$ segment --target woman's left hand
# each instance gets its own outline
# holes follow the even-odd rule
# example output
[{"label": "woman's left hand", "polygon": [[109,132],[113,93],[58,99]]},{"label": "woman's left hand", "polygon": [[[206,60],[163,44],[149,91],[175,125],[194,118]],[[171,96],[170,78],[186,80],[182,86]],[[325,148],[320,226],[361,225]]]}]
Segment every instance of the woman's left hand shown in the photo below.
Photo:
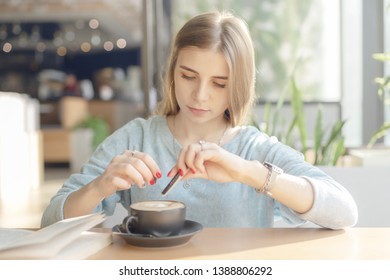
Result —
[{"label": "woman's left hand", "polygon": [[225,150],[215,143],[199,141],[199,143],[195,143],[183,148],[180,152],[177,163],[168,174],[169,177],[173,177],[180,169],[183,175],[182,180],[193,178],[203,178],[218,182],[233,182],[240,181],[239,177],[242,172],[242,168],[244,165],[245,160],[240,157]]}]

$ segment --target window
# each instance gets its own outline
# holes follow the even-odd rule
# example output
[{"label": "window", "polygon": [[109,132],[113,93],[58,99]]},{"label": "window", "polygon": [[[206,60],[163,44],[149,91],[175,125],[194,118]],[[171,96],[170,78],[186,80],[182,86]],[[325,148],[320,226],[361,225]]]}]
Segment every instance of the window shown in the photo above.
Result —
[{"label": "window", "polygon": [[[320,102],[322,110],[324,127],[329,127],[339,120],[341,115],[341,94],[340,31],[340,5],[339,1],[313,0],[277,1],[273,0],[253,1],[214,0],[185,2],[176,0],[173,4],[173,31],[175,32],[191,17],[199,13],[217,9],[231,11],[246,21],[250,30],[255,47],[257,75],[256,92],[259,101],[253,112],[254,119],[259,123],[268,123],[265,129],[267,133],[275,135],[282,141],[286,142],[285,136],[287,132],[289,124],[293,118],[290,103],[290,83],[293,78],[302,95],[305,104],[304,111],[307,129],[308,141],[313,138],[316,118]],[[277,103],[283,96],[285,104],[279,114],[277,123],[271,127],[272,122],[266,121],[264,103]],[[289,144],[299,149],[300,140],[293,135]],[[274,115],[275,107],[270,115]]]},{"label": "window", "polygon": [[[384,14],[383,19],[384,17],[384,49],[386,53],[390,54],[390,0],[385,0],[384,7]],[[385,105],[385,120],[390,123],[390,93],[388,90],[387,95],[387,101]],[[390,62],[388,62],[388,63],[384,65],[384,76],[386,77],[390,77]],[[386,145],[390,145],[390,133],[388,133],[385,139],[385,143]]]},{"label": "window", "polygon": [[254,43],[256,53],[257,81],[256,94],[264,100],[273,101],[278,100],[292,76],[303,92],[305,101],[340,101],[340,10],[338,1],[312,0],[286,1],[276,1],[272,0],[254,1],[215,0],[185,2],[176,0],[173,4],[173,17],[174,31],[181,27],[186,20],[198,13],[214,10],[228,10],[245,19],[248,24]]},{"label": "window", "polygon": [[[343,131],[346,147],[357,147],[366,145],[373,134],[385,120],[390,120],[390,105],[383,111],[383,104],[377,97],[377,85],[373,82],[375,78],[390,72],[389,66],[383,70],[372,57],[374,53],[390,49],[390,17],[383,14],[390,13],[390,0],[371,1],[367,0],[349,0],[337,1],[315,0],[291,0],[287,1],[265,0],[259,1],[253,0],[241,1],[227,0],[189,1],[172,0],[173,13],[173,32],[177,30],[188,19],[198,13],[215,9],[232,11],[247,21],[255,44],[258,74],[256,92],[262,102],[276,102],[288,84],[289,79],[293,76],[297,85],[302,92],[305,103],[305,113],[309,132],[313,131],[313,124],[318,103],[321,103],[325,126],[329,126],[340,118],[347,121]],[[264,111],[260,103],[258,114]]]}]

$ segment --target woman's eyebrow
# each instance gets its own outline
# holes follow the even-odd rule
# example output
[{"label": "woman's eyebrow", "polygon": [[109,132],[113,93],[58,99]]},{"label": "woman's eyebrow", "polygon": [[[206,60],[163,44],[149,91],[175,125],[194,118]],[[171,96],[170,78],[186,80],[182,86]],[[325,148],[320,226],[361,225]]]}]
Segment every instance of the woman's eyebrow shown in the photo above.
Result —
[{"label": "woman's eyebrow", "polygon": [[[192,72],[196,74],[200,74],[196,71],[195,70],[183,65],[179,65],[179,68]],[[211,76],[214,78],[226,80],[229,78],[225,76]]]}]

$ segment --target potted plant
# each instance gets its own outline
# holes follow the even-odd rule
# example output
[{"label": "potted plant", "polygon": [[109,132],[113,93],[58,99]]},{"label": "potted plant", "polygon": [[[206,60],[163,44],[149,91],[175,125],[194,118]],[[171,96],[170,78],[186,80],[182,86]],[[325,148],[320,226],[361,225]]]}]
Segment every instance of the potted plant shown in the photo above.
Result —
[{"label": "potted plant", "polygon": [[[354,164],[358,165],[367,166],[390,166],[390,151],[387,146],[382,145],[378,145],[377,141],[386,136],[390,130],[390,121],[385,121],[377,130],[372,136],[366,148],[356,149],[352,149],[350,153]],[[390,76],[384,76],[375,78],[375,82],[378,86],[377,96],[383,101],[384,106],[390,106]],[[373,59],[383,63],[390,63],[390,52],[385,52],[383,53],[377,53],[373,54]]]},{"label": "potted plant", "polygon": [[[330,131],[323,127],[322,110],[320,106],[318,110],[313,136],[313,147],[309,147],[308,142],[309,142],[304,112],[304,105],[301,91],[297,86],[293,77],[290,81],[289,90],[283,92],[276,105],[272,113],[272,106],[269,102],[265,104],[264,117],[264,122],[259,124],[253,116],[250,123],[268,134],[277,136],[280,141],[300,151],[305,155],[305,159],[315,165],[337,165],[340,159],[345,153],[344,138],[342,134],[342,129],[346,121],[338,120],[332,125]],[[291,93],[291,101],[292,119],[287,127],[283,119],[280,118],[280,112],[286,96],[287,91]]]},{"label": "potted plant", "polygon": [[80,122],[75,125],[73,129],[75,130],[80,129],[91,129],[93,133],[93,135],[91,143],[93,149],[96,149],[99,144],[109,135],[109,128],[108,124],[104,119],[97,117],[96,117],[89,115],[84,119]]}]

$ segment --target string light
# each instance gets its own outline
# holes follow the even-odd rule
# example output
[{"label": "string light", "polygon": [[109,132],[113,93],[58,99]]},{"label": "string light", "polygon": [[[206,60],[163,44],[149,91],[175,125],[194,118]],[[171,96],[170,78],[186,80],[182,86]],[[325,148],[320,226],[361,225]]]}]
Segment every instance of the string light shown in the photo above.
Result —
[{"label": "string light", "polygon": [[101,42],[101,38],[99,32],[94,32],[94,33],[91,38],[91,42],[93,46],[98,46]]},{"label": "string light", "polygon": [[114,47],[114,45],[111,41],[107,41],[103,44],[103,48],[107,51],[112,51]]},{"label": "string light", "polygon": [[81,50],[86,53],[90,51],[91,49],[91,44],[87,42],[83,42],[81,45]]},{"label": "string light", "polygon": [[116,44],[118,48],[122,49],[126,47],[127,43],[125,39],[121,38],[117,40]]},{"label": "string light", "polygon": [[8,42],[6,42],[3,46],[3,51],[7,53],[11,52],[12,48],[12,44]]},{"label": "string light", "polygon": [[65,34],[65,36],[66,40],[70,42],[74,40],[75,39],[75,35],[74,31],[70,30],[68,30]]},{"label": "string light", "polygon": [[36,50],[39,52],[44,52],[46,49],[46,44],[43,42],[38,42],[36,46]]},{"label": "string light", "polygon": [[92,29],[97,29],[99,26],[99,21],[96,19],[91,19],[89,22],[89,27]]},{"label": "string light", "polygon": [[58,48],[57,51],[57,55],[60,56],[65,56],[67,53],[67,49],[64,47],[62,46]]},{"label": "string light", "polygon": [[[88,21],[78,20],[74,22],[61,24],[55,23],[6,23],[0,25],[0,52],[9,53],[18,49],[32,49],[40,53],[48,51],[55,51],[56,55],[63,56],[80,51],[86,53],[99,48],[103,48],[103,50],[108,52],[113,51],[115,47],[122,49],[128,47],[128,41],[122,38],[111,40],[104,40],[106,36],[110,36],[111,34],[103,36],[98,28],[100,24],[97,19],[92,19]],[[80,38],[89,38],[89,41],[81,41]]]}]

